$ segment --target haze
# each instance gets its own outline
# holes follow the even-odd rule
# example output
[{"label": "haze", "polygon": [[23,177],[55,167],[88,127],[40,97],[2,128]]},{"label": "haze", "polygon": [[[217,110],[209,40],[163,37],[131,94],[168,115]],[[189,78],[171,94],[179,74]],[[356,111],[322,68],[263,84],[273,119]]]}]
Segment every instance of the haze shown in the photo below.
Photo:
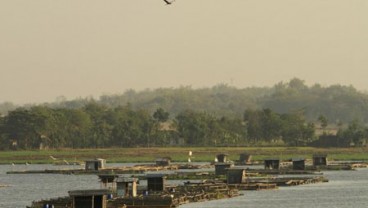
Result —
[{"label": "haze", "polygon": [[51,102],[61,95],[69,99],[90,96],[98,97],[104,94],[124,93],[127,89],[142,90],[148,88],[191,86],[195,88],[208,87],[221,83],[226,83],[240,88],[254,86],[271,86],[281,81],[287,81],[294,77],[305,80],[307,84],[319,83],[323,85],[339,84],[352,85],[361,90],[368,90],[368,62],[368,1],[364,0],[186,0],[178,0],[168,7],[162,0],[64,0],[60,1],[40,0],[1,0],[0,8],[0,102],[28,103]]}]

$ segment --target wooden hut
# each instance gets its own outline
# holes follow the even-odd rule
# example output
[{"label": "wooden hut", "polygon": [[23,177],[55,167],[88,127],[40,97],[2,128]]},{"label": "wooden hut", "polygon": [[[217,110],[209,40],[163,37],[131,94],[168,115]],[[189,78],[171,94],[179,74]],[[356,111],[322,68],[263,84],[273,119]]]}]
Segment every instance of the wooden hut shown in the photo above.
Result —
[{"label": "wooden hut", "polygon": [[171,158],[169,157],[164,157],[162,158],[157,158],[155,161],[155,162],[157,166],[169,166],[171,163]]},{"label": "wooden hut", "polygon": [[222,163],[226,163],[227,162],[227,158],[228,154],[224,154],[223,153],[216,155],[216,158],[217,162]]},{"label": "wooden hut", "polygon": [[85,170],[88,171],[92,171],[90,170],[96,171],[102,169],[104,169],[106,164],[106,160],[105,159],[97,158],[98,159],[90,160],[86,160],[85,163]]},{"label": "wooden hut", "polygon": [[104,188],[114,190],[116,189],[116,180],[118,179],[119,175],[115,174],[102,174],[98,175],[98,176],[100,180],[101,186],[101,188]]},{"label": "wooden hut", "polygon": [[152,192],[160,192],[165,190],[166,182],[166,176],[163,174],[148,174],[147,176],[146,174],[147,182],[147,191]]},{"label": "wooden hut", "polygon": [[241,155],[240,153],[239,162],[242,166],[243,165],[251,164],[252,155],[251,157],[251,155],[246,153],[242,153]]},{"label": "wooden hut", "polygon": [[327,155],[325,154],[317,154],[313,155],[313,166],[326,166],[328,163],[327,159]]},{"label": "wooden hut", "polygon": [[107,196],[111,194],[111,190],[101,189],[97,189],[95,190],[78,190],[70,191],[68,192],[72,200],[72,208],[107,208]]},{"label": "wooden hut", "polygon": [[226,175],[227,173],[227,169],[233,167],[233,164],[231,163],[216,163],[215,166],[215,175]]},{"label": "wooden hut", "polygon": [[246,170],[242,168],[231,168],[227,169],[227,184],[239,184],[244,182],[246,178]]},{"label": "wooden hut", "polygon": [[264,168],[267,169],[274,169],[278,170],[280,167],[280,160],[278,159],[265,159],[264,162]]},{"label": "wooden hut", "polygon": [[293,158],[292,160],[293,170],[305,170],[305,159],[303,158]]},{"label": "wooden hut", "polygon": [[137,187],[138,179],[136,178],[127,178],[121,177],[123,178],[118,178],[116,182],[117,186],[116,193],[118,197],[127,197],[131,196],[132,197],[136,197],[137,195]]}]

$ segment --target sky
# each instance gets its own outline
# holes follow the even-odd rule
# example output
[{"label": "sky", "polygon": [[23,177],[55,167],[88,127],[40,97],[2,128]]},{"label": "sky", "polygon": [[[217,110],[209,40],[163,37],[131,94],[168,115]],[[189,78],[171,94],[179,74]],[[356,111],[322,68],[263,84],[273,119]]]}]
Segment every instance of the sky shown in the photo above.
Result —
[{"label": "sky", "polygon": [[17,104],[51,102],[62,96],[68,99],[91,96],[97,98],[102,95],[122,94],[129,89],[138,90],[190,86],[194,88],[211,87],[218,84],[226,84],[241,88],[271,86],[281,81],[285,82],[296,77],[303,80],[309,85],[320,83],[323,87],[334,84],[351,85],[360,90],[368,90],[368,1],[364,0],[205,0],[176,0],[172,5],[165,5],[164,0],[64,0],[60,1],[40,0],[0,0],[0,103],[7,101]]}]

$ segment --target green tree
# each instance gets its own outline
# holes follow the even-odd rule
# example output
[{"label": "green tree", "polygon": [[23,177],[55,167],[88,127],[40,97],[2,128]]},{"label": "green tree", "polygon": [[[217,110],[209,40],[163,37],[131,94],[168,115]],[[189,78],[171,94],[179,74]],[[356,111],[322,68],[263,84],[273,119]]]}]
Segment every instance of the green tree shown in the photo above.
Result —
[{"label": "green tree", "polygon": [[355,120],[348,124],[348,126],[347,129],[339,131],[338,135],[340,142],[341,145],[346,146],[361,146],[365,143],[368,136],[368,130],[359,120]]},{"label": "green tree", "polygon": [[154,119],[159,122],[165,122],[169,119],[169,115],[171,115],[163,109],[161,108],[159,108],[154,112],[153,117]]},{"label": "green tree", "polygon": [[38,131],[41,129],[41,125],[38,121],[42,120],[37,117],[30,111],[22,108],[10,112],[4,120],[4,134],[6,135],[8,142],[12,141],[16,142],[18,147],[24,149],[38,148],[40,141],[41,136]]},{"label": "green tree", "polygon": [[325,116],[321,115],[318,117],[318,120],[320,123],[322,129],[325,130],[328,125],[328,120]]},{"label": "green tree", "polygon": [[261,140],[262,138],[262,116],[260,112],[261,111],[256,111],[248,109],[249,110],[246,110],[243,117],[246,124],[247,134],[250,139],[255,143]]},{"label": "green tree", "polygon": [[177,130],[179,134],[184,140],[186,145],[205,145],[211,143],[208,139],[209,131],[208,124],[208,120],[211,119],[211,116],[205,113],[196,113],[192,111],[187,110],[187,111],[180,113],[176,118],[176,120]]},{"label": "green tree", "polygon": [[151,117],[147,111],[141,110],[137,111],[133,111],[129,105],[122,107],[118,107],[114,109],[114,120],[115,120],[112,132],[112,141],[114,145],[124,147],[145,146],[152,141],[149,141],[152,128],[154,123]]},{"label": "green tree", "polygon": [[89,138],[90,132],[92,126],[92,122],[90,117],[87,113],[80,109],[74,109],[76,110],[72,110],[66,111],[67,126],[66,126],[68,134],[67,142],[67,146],[74,148],[81,148],[90,147],[91,145]]},{"label": "green tree", "polygon": [[314,138],[315,127],[314,124],[310,122],[308,124],[305,120],[303,114],[299,113],[295,113],[291,114],[284,114],[280,116],[283,121],[282,133],[281,133],[283,141],[289,145],[298,146],[303,146],[312,141]]},{"label": "green tree", "polygon": [[110,146],[110,142],[113,127],[113,123],[109,122],[112,120],[109,118],[111,115],[109,107],[108,109],[105,105],[97,104],[96,102],[92,102],[88,104],[83,108],[86,113],[90,116],[92,124],[89,137],[91,145],[90,146],[96,148]]}]

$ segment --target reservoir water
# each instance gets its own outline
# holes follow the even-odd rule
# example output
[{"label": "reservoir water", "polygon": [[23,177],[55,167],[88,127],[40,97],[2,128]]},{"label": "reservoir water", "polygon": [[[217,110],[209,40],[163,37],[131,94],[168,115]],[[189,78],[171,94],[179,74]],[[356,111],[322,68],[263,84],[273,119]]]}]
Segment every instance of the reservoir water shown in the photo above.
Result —
[{"label": "reservoir water", "polygon": [[[179,207],[182,208],[232,208],[241,207],[280,208],[295,208],[299,207],[304,208],[368,208],[368,169],[359,169],[356,171],[329,171],[324,173],[326,177],[331,180],[327,183],[313,184],[290,187],[282,187],[278,190],[260,191],[250,191],[242,192],[243,196],[227,199],[187,204]],[[97,176],[93,175],[67,175],[37,174],[7,175],[6,171],[17,170],[53,169],[72,168],[68,166],[36,165],[18,165],[14,166],[8,165],[0,165],[0,185],[9,185],[0,189],[0,208],[24,208],[30,205],[35,200],[66,196],[69,190],[100,188]]]}]

